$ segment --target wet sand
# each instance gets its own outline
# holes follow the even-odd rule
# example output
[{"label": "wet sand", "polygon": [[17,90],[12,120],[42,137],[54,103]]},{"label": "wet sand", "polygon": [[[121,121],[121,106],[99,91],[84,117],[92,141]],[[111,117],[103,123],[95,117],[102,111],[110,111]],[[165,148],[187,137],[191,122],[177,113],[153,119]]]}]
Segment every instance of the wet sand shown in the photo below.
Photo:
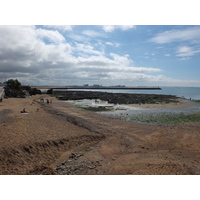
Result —
[{"label": "wet sand", "polygon": [[[200,174],[200,148],[199,144],[200,140],[199,132],[200,128],[200,123],[191,123],[175,125],[150,125],[131,122],[111,118],[102,114],[87,111],[79,110],[71,104],[57,100],[47,95],[36,95],[31,98],[21,99],[12,98],[3,100],[0,105],[0,174],[85,174],[89,175],[96,174],[100,175],[115,174],[155,174]],[[38,99],[42,96],[46,99],[52,99],[52,104],[43,103]],[[20,111],[25,107],[29,114],[21,114]],[[156,106],[172,106],[172,105],[153,105]],[[178,105],[173,105],[173,110],[176,109]],[[186,103],[184,106],[191,105]]]}]

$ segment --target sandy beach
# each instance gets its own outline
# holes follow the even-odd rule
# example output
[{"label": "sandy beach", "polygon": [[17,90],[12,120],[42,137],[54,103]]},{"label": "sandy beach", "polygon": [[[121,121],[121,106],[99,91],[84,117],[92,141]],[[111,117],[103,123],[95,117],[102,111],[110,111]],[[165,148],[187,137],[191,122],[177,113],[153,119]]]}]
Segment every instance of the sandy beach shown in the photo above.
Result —
[{"label": "sandy beach", "polygon": [[[14,98],[4,99],[0,104],[0,174],[59,174],[66,174],[109,175],[114,174],[116,175],[137,174],[155,175],[160,174],[164,175],[179,174],[183,175],[187,174],[194,175],[200,174],[200,138],[199,134],[200,127],[200,123],[188,123],[173,125],[150,125],[115,119],[99,113],[91,112],[78,109],[72,104],[60,101],[47,95],[37,95],[30,98]],[[145,105],[141,108],[157,109],[171,107],[175,109],[179,106],[189,106],[190,102],[181,104],[165,105]],[[41,96],[45,99],[44,103],[39,101]],[[47,104],[46,99],[52,100],[52,103]],[[27,113],[19,113],[25,108]]]}]

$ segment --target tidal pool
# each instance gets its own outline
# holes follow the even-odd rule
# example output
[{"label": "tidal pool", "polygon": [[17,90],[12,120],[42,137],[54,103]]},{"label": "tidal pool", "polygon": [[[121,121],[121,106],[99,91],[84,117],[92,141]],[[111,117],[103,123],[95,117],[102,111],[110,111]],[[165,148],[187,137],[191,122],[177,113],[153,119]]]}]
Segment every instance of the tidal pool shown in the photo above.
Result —
[{"label": "tidal pool", "polygon": [[111,104],[106,101],[103,101],[99,99],[82,99],[84,100],[80,100],[66,101],[76,105],[80,108],[87,110],[101,113],[111,117],[124,120],[137,122],[141,123],[156,124],[172,124],[192,122],[200,122],[200,103],[194,103],[192,102],[183,106],[179,106],[171,108],[170,109],[170,105],[166,105],[169,106],[163,109],[149,108],[145,108],[131,105],[127,105]]}]

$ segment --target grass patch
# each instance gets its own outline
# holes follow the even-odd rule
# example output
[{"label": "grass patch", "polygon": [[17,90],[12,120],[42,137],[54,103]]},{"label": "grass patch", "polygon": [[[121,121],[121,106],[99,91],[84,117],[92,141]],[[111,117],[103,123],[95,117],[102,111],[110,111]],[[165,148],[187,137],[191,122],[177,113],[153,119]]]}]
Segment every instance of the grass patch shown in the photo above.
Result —
[{"label": "grass patch", "polygon": [[192,100],[193,102],[200,103],[200,100]]},{"label": "grass patch", "polygon": [[139,114],[131,117],[131,121],[139,122],[142,123],[159,124],[178,124],[183,123],[196,122],[200,122],[200,113],[189,114],[181,113],[171,113],[165,112],[163,113],[157,113],[143,114]]},{"label": "grass patch", "polygon": [[48,94],[49,96],[54,97],[59,99],[60,98],[64,98],[65,96],[61,94]]}]

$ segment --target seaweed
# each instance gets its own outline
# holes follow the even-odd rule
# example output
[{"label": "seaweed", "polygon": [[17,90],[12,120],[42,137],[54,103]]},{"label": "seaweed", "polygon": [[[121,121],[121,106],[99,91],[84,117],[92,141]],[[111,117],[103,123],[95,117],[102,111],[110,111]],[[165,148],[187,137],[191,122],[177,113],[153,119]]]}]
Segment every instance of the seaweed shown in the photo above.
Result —
[{"label": "seaweed", "polygon": [[194,122],[200,122],[200,113],[187,114],[182,112],[181,113],[165,112],[162,112],[158,113],[152,113],[146,114],[148,113],[143,114],[139,114],[134,116],[131,116],[130,119],[132,121],[143,123],[152,124],[176,124]]}]

